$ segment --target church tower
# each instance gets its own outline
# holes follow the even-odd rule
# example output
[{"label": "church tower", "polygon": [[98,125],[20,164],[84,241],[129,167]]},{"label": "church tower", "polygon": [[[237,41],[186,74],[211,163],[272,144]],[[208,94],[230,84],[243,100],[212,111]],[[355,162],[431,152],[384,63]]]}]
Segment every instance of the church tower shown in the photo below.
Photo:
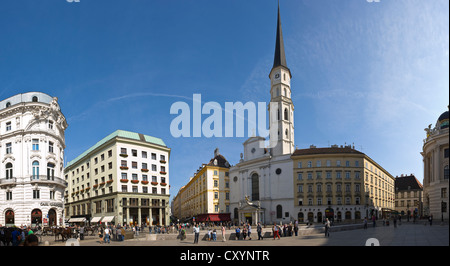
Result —
[{"label": "church tower", "polygon": [[[278,15],[276,39],[276,43],[273,67],[269,75],[271,82],[271,100],[269,106],[269,125],[277,125],[277,134],[270,137],[277,137],[276,146],[272,148],[272,156],[282,155],[291,154],[295,151],[294,138],[294,106],[291,97],[291,92],[290,81],[292,77],[290,70],[287,66],[285,54],[280,15],[280,9],[278,4]],[[270,142],[274,142],[273,138]],[[272,121],[273,118],[277,121]]]}]

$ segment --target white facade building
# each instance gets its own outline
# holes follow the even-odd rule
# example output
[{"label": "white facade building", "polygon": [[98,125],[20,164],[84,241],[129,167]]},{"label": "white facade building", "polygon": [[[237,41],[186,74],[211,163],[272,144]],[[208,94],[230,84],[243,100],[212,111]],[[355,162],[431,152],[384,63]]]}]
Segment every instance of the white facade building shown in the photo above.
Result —
[{"label": "white facade building", "polygon": [[64,218],[63,194],[67,183],[62,179],[65,143],[64,132],[68,125],[61,111],[56,98],[40,92],[28,92],[10,97],[0,102],[0,224],[4,226],[36,225],[37,224],[60,225]]},{"label": "white facade building", "polygon": [[[239,163],[230,168],[230,203],[231,219],[236,222],[249,222],[253,224],[260,222],[268,224],[275,222],[286,222],[293,221],[293,191],[292,187],[293,169],[291,154],[295,151],[294,138],[294,126],[293,121],[294,107],[291,97],[290,81],[292,76],[286,63],[280,17],[280,12],[278,8],[278,19],[274,63],[269,75],[271,82],[269,113],[276,114],[268,119],[277,119],[269,123],[277,126],[278,138],[273,148],[264,148],[265,139],[261,137],[250,137],[244,144],[244,152]],[[272,138],[271,143],[275,143]]]},{"label": "white facade building", "polygon": [[424,210],[424,215],[429,216],[433,216],[433,219],[449,221],[449,198],[448,194],[449,188],[449,110],[440,115],[433,129],[431,123],[425,130],[427,133],[427,137],[424,141],[423,150],[420,154],[423,156],[424,170],[423,190]]}]

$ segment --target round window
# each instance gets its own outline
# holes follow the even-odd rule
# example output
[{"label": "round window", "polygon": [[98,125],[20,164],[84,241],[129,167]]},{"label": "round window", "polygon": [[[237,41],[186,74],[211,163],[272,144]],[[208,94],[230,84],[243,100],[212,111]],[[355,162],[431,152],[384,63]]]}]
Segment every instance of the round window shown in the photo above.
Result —
[{"label": "round window", "polygon": [[281,168],[277,168],[276,170],[276,174],[279,174],[277,175],[281,174],[282,171]]}]

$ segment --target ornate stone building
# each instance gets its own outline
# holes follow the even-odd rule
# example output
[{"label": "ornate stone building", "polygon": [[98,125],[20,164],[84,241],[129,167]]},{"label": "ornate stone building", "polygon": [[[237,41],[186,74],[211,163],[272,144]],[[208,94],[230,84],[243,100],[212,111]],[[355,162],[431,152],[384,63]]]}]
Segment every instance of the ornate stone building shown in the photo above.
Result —
[{"label": "ornate stone building", "polygon": [[440,115],[434,127],[430,124],[425,130],[427,133],[426,139],[424,139],[423,151],[421,153],[423,157],[424,167],[424,178],[423,182],[424,192],[424,215],[432,215],[434,219],[441,219],[448,220],[449,218],[448,194],[449,188],[449,110]]},{"label": "ornate stone building", "polygon": [[10,97],[0,102],[0,224],[8,226],[17,225],[34,225],[38,224],[61,225],[64,219],[63,194],[67,184],[62,177],[65,145],[65,130],[68,125],[58,103],[58,99],[41,92],[28,92]]},{"label": "ornate stone building", "polygon": [[294,208],[298,222],[322,222],[327,218],[339,222],[348,222],[361,221],[365,217],[370,218],[374,216],[378,218],[386,217],[394,210],[394,179],[392,175],[367,155],[349,146],[342,146],[332,145],[331,147],[319,148],[312,146],[308,149],[298,149],[292,154],[294,178],[293,186],[294,198]]}]

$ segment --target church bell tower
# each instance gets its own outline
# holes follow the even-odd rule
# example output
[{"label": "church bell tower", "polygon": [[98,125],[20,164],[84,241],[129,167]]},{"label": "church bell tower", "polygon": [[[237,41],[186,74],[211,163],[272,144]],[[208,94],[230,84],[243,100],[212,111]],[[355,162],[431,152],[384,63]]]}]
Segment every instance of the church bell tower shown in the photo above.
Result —
[{"label": "church bell tower", "polygon": [[[272,156],[291,154],[295,151],[294,138],[294,106],[291,97],[291,90],[290,81],[292,77],[290,70],[287,66],[285,54],[280,15],[280,9],[278,4],[278,15],[274,63],[269,75],[271,82],[271,100],[269,106],[269,125],[277,125],[277,134],[270,137],[276,137],[277,139],[276,146],[272,148]],[[271,120],[276,118],[276,122]],[[271,143],[275,140],[271,139]]]}]

